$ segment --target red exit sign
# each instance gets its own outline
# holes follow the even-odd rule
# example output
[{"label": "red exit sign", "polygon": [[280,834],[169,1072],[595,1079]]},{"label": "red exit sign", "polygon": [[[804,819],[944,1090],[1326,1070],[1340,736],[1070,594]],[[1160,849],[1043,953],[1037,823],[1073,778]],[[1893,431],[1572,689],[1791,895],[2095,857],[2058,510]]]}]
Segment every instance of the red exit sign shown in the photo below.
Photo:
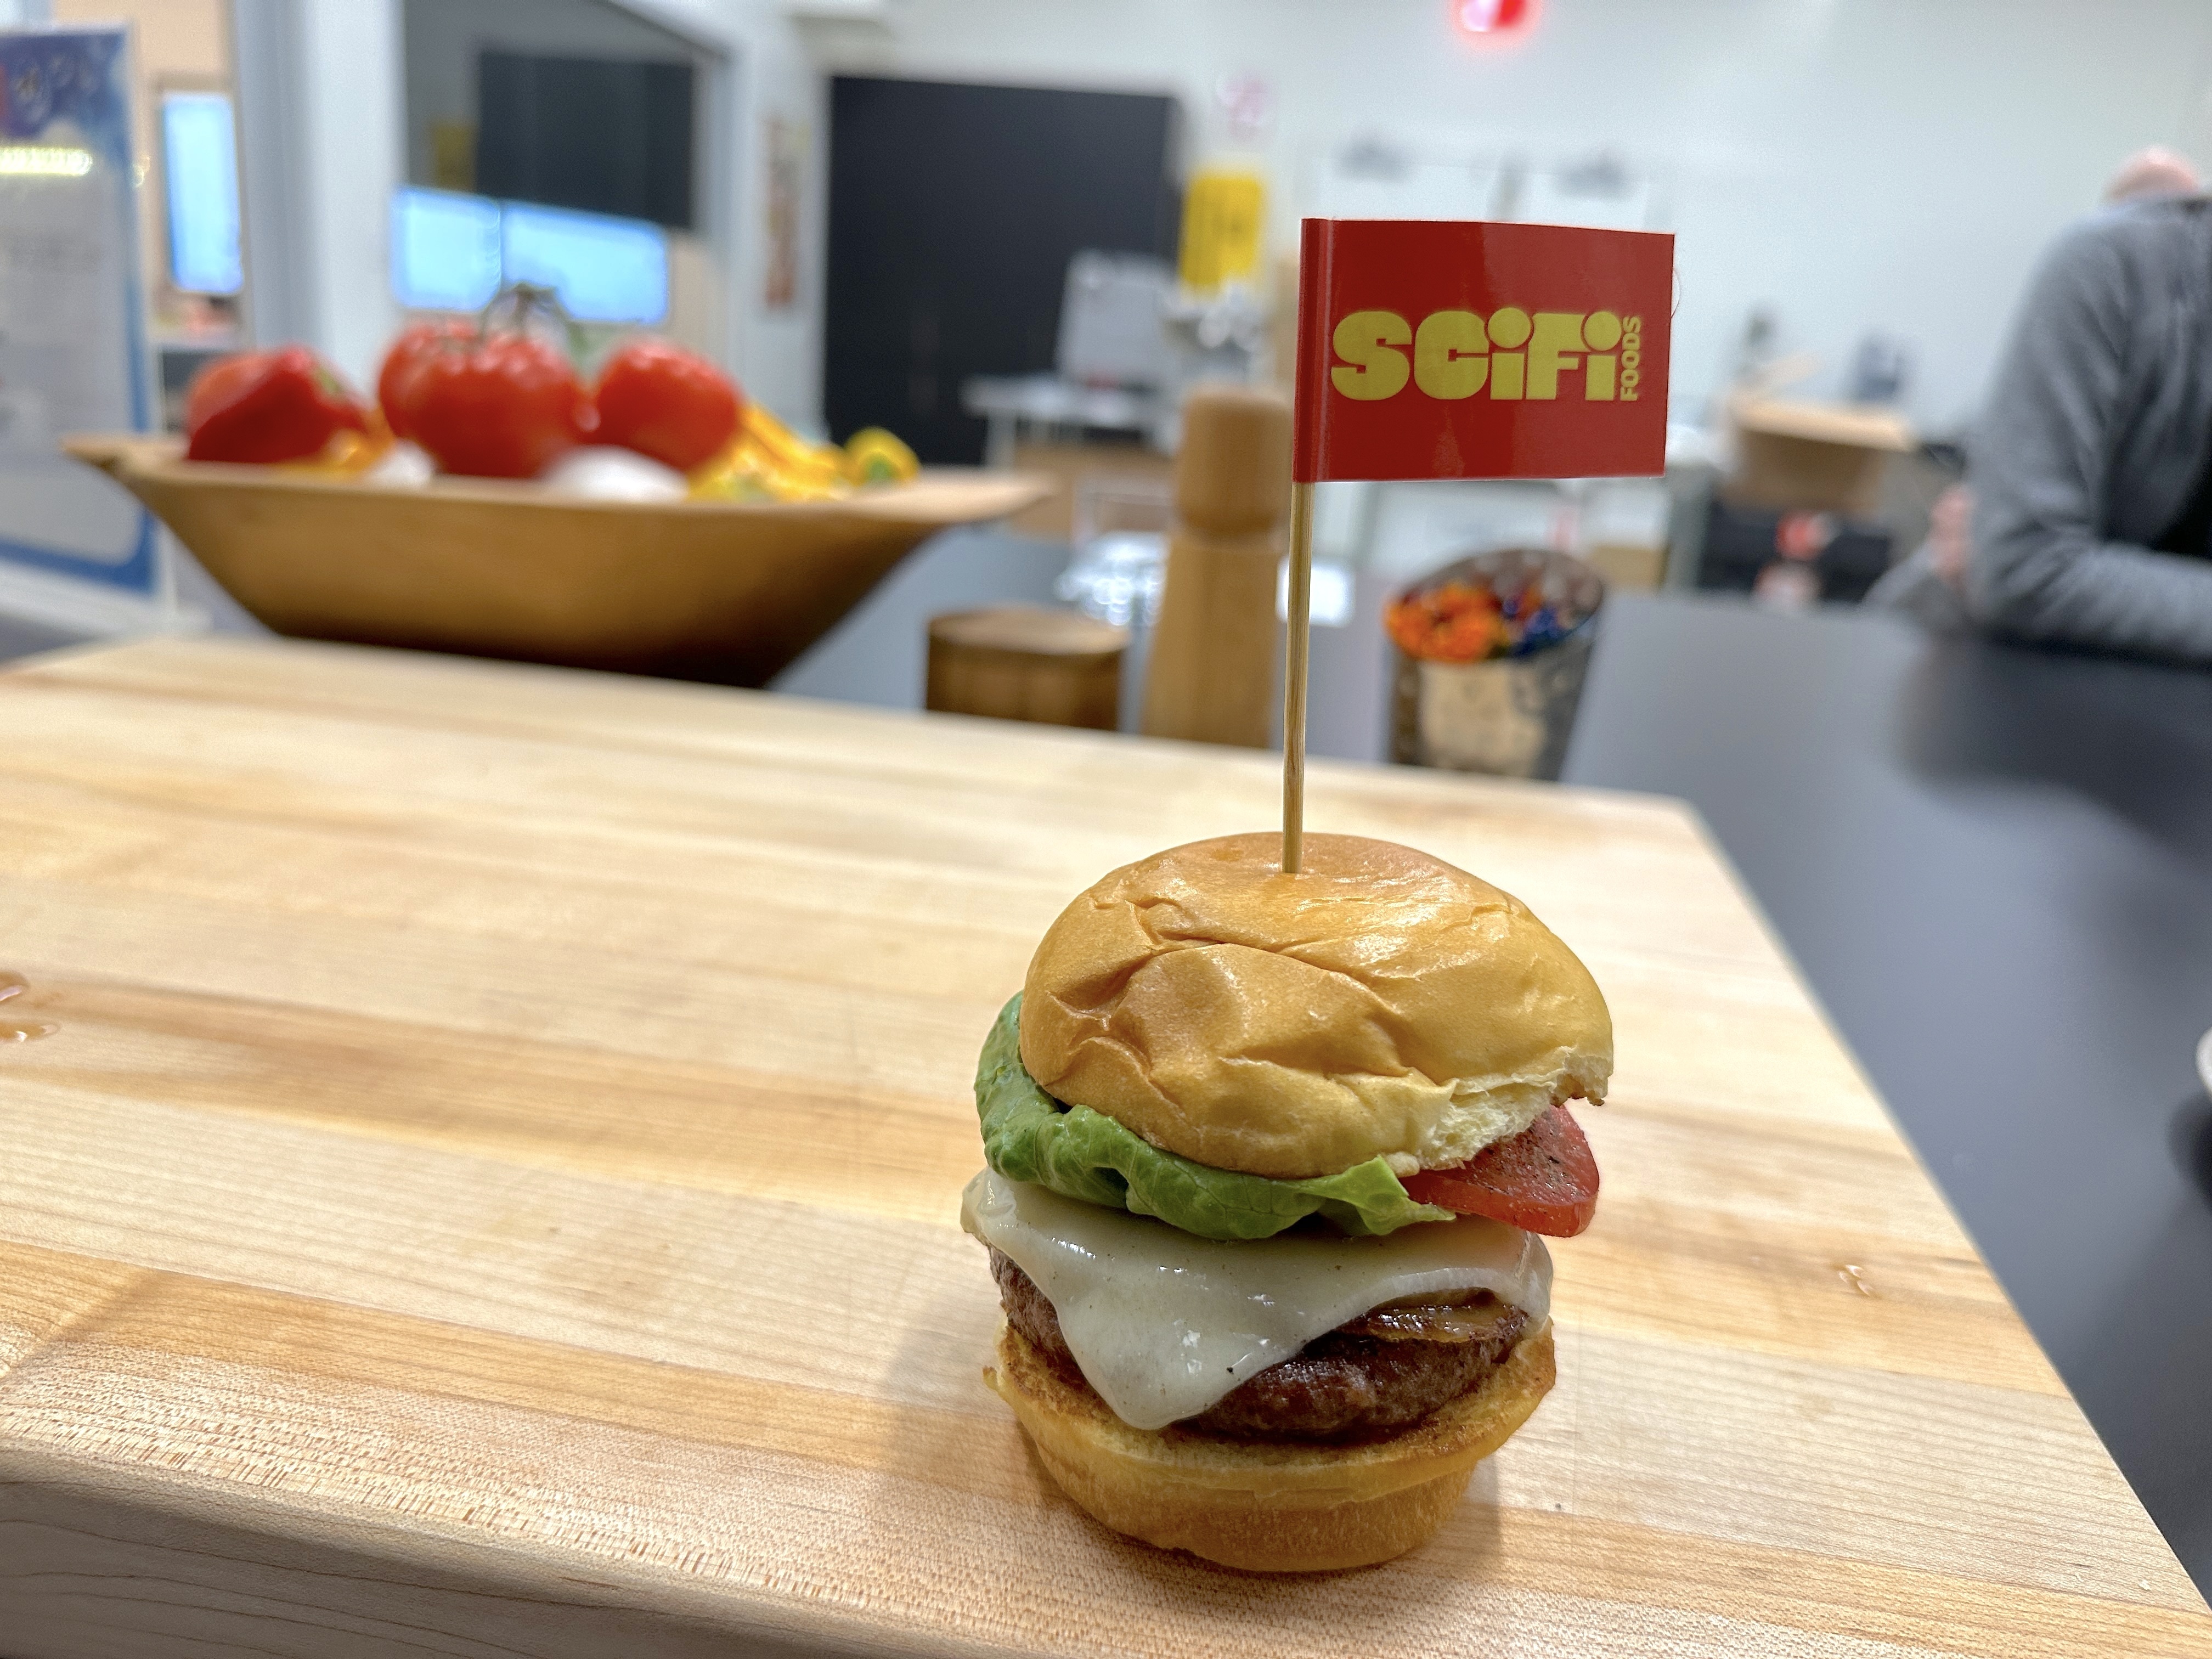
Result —
[{"label": "red exit sign", "polygon": [[1533,23],[1537,9],[1535,0],[1451,0],[1450,9],[1455,27],[1469,36],[1486,42],[1524,33]]}]

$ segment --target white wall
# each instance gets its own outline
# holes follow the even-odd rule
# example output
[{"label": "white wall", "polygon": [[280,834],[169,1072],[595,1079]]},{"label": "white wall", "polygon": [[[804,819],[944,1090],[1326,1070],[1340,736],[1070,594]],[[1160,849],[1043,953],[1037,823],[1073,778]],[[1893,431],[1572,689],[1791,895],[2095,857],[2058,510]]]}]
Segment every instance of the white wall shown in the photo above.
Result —
[{"label": "white wall", "polygon": [[403,106],[387,91],[401,76],[397,8],[392,0],[313,0],[307,13],[306,47],[310,61],[327,67],[316,98],[308,105],[306,139],[311,173],[308,203],[321,309],[319,329],[330,357],[365,391],[373,387],[383,352],[401,321],[389,280],[388,217],[382,206],[399,181]]},{"label": "white wall", "polygon": [[1507,51],[1474,47],[1454,33],[1443,0],[892,0],[888,33],[842,54],[854,70],[921,76],[1179,91],[1191,111],[1200,153],[1213,143],[1212,89],[1224,75],[1258,74],[1273,86],[1279,114],[1264,150],[1276,184],[1273,236],[1286,249],[1312,197],[1319,156],[1363,132],[1559,162],[1607,149],[1659,173],[1667,225],[1677,233],[1680,294],[1674,356],[1676,408],[1692,413],[1719,380],[1753,305],[1776,307],[1784,349],[1817,350],[1829,367],[1814,389],[1833,392],[1857,340],[1876,328],[1911,341],[1919,359],[1908,406],[1931,429],[1953,427],[1973,408],[2030,264],[2057,228],[2088,207],[2122,155],[2151,141],[2212,148],[2212,110],[2203,96],[2212,58],[2212,6],[2203,0],[2139,0],[2093,8],[2072,0],[1547,0],[1532,39]]},{"label": "white wall", "polygon": [[313,344],[364,392],[373,386],[382,350],[400,322],[389,283],[387,203],[401,176],[400,41],[396,0],[235,0],[233,27],[248,268],[247,315],[253,335],[264,345],[296,340]]},{"label": "white wall", "polygon": [[[2147,142],[2178,143],[2212,160],[2212,6],[2201,0],[2138,0],[2094,9],[2071,0],[1547,0],[1534,39],[1508,52],[1474,49],[1452,32],[1444,0],[889,0],[886,26],[803,35],[774,0],[631,0],[631,9],[727,52],[732,68],[710,208],[727,216],[736,256],[726,275],[732,366],[756,397],[799,422],[818,420],[826,107],[821,68],[1054,85],[1171,89],[1192,112],[1198,154],[1215,143],[1212,89],[1224,75],[1259,74],[1273,86],[1279,114],[1262,149],[1276,181],[1275,240],[1287,247],[1326,153],[1362,132],[1553,162],[1609,148],[1661,174],[1665,215],[1677,235],[1682,292],[1675,349],[1677,409],[1693,413],[1721,374],[1753,305],[1778,310],[1783,349],[1817,350],[1830,367],[1814,389],[1832,391],[1857,340],[1876,328],[1911,341],[1919,360],[1908,404],[1930,430],[1954,427],[1974,406],[2030,264],[2055,230],[2088,206],[2118,157]],[[238,0],[240,18],[282,7],[301,17],[301,109],[313,111],[301,167],[315,203],[300,315],[309,335],[358,374],[387,326],[382,195],[402,173],[396,0]],[[764,308],[765,125],[775,115],[811,135],[801,304],[777,313]]]},{"label": "white wall", "polygon": [[[800,35],[775,0],[629,0],[631,9],[659,21],[720,42],[730,54],[732,68],[729,107],[708,113],[724,135],[714,206],[730,216],[733,256],[727,278],[732,367],[749,395],[794,425],[811,428],[820,422],[820,310],[826,110],[823,83]],[[771,311],[764,303],[767,279],[768,125],[773,118],[799,125],[811,135],[811,149],[802,215],[803,260],[797,305]]]}]

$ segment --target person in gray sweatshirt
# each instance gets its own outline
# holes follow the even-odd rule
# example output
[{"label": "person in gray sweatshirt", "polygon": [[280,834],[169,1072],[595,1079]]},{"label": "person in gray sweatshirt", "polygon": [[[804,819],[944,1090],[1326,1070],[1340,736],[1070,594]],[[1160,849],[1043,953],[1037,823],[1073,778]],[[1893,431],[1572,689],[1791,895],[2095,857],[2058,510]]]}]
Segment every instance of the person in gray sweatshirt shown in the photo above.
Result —
[{"label": "person in gray sweatshirt", "polygon": [[1987,630],[2017,639],[2067,644],[2197,665],[2212,665],[2212,197],[2166,192],[2114,203],[2068,229],[2045,258],[2016,319],[1984,415],[1969,441],[1967,477],[1973,501],[1963,592],[1968,615]]}]

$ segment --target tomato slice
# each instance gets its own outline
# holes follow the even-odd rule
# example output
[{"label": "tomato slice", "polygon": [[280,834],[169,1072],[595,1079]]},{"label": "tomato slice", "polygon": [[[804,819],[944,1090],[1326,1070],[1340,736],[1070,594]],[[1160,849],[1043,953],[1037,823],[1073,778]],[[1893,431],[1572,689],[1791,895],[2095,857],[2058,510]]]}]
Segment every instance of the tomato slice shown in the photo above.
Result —
[{"label": "tomato slice", "polygon": [[1416,1201],[1491,1218],[1522,1230],[1555,1237],[1571,1237],[1587,1229],[1594,1216],[1599,1188],[1599,1170],[1583,1133],[1564,1107],[1548,1108],[1527,1131],[1484,1149],[1468,1164],[1401,1177],[1405,1189]]}]

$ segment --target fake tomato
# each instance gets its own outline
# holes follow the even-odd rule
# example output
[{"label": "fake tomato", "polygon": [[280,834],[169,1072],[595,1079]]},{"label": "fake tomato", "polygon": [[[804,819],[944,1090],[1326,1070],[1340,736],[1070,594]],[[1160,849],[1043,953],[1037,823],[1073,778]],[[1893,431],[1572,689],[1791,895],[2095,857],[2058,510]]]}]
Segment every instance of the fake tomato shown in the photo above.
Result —
[{"label": "fake tomato", "polygon": [[589,402],[567,356],[550,343],[523,332],[492,332],[475,337],[434,342],[395,383],[392,396],[411,426],[411,435],[446,472],[467,476],[529,478],[583,440],[589,428]]},{"label": "fake tomato", "polygon": [[198,460],[270,464],[319,456],[339,431],[367,431],[367,414],[337,375],[307,348],[298,345],[225,357],[210,365],[194,378],[186,396],[187,459]]},{"label": "fake tomato", "polygon": [[399,439],[413,439],[415,399],[410,380],[414,370],[430,356],[473,341],[477,331],[475,324],[465,319],[450,319],[414,324],[398,334],[384,358],[377,384],[378,400],[392,434]]},{"label": "fake tomato", "polygon": [[1403,1187],[1416,1201],[1491,1218],[1522,1230],[1556,1237],[1571,1237],[1585,1231],[1594,1216],[1599,1186],[1599,1172],[1583,1132],[1563,1107],[1553,1106],[1523,1133],[1486,1148],[1467,1164],[1401,1177]]},{"label": "fake tomato", "polygon": [[692,471],[723,452],[738,430],[742,404],[738,390],[729,379],[708,361],[659,340],[638,340],[623,346],[607,360],[593,397],[599,421],[594,441],[629,448],[682,472]]}]

